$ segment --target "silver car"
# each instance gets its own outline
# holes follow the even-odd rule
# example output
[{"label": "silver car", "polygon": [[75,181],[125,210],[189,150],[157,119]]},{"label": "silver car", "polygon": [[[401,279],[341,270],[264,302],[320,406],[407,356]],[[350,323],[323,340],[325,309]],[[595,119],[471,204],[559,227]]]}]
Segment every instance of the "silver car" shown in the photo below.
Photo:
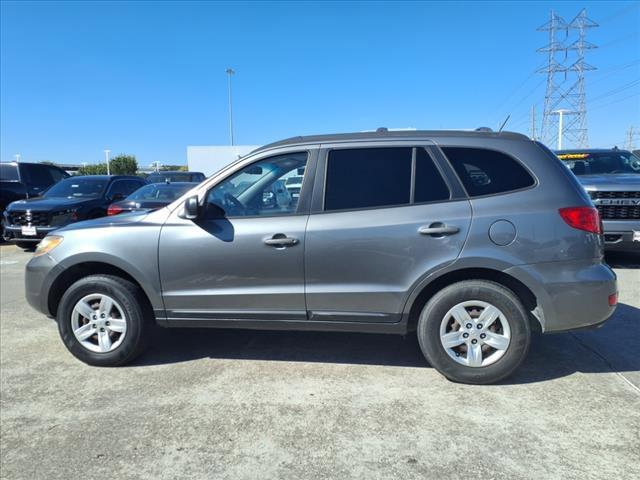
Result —
[{"label": "silver car", "polygon": [[[135,213],[78,223],[45,238],[26,268],[26,293],[29,303],[42,313],[56,318],[62,340],[72,354],[90,365],[113,366],[128,363],[142,351],[154,326],[341,331],[401,334],[416,332],[423,353],[430,364],[452,381],[480,384],[496,382],[512,374],[526,357],[533,331],[552,332],[599,326],[613,314],[617,301],[616,275],[603,262],[603,241],[599,214],[579,182],[546,147],[516,133],[428,131],[381,132],[298,137],[264,146],[221,171],[163,209],[150,213]],[[283,206],[264,194],[295,171],[304,172],[300,194]]]}]

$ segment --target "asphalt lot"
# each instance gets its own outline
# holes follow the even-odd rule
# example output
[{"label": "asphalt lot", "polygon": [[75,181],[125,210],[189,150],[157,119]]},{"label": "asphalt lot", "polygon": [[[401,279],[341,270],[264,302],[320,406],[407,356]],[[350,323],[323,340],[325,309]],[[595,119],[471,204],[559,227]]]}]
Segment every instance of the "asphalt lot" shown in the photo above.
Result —
[{"label": "asphalt lot", "polygon": [[23,267],[31,255],[6,244],[0,248],[0,477],[9,479],[182,478],[305,478],[345,479],[350,478],[476,478],[489,479],[548,478],[579,479],[640,478],[640,259],[610,257],[619,278],[620,304],[614,317],[600,330],[535,337],[529,357],[519,374],[500,385],[479,387],[450,384],[425,363],[414,337],[332,333],[213,330],[165,330],[153,348],[133,365],[113,370],[86,366],[69,355],[59,340],[55,323],[30,309],[23,297]]}]

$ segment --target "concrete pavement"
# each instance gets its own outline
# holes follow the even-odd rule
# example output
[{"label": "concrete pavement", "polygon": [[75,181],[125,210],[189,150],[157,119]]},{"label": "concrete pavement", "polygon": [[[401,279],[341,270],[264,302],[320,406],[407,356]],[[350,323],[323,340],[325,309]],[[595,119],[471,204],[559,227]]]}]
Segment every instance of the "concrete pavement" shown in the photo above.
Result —
[{"label": "concrete pavement", "polygon": [[0,477],[10,479],[177,478],[264,479],[432,478],[509,479],[549,478],[578,479],[640,478],[640,260],[613,258],[620,285],[620,306],[615,315],[601,330],[535,337],[529,357],[517,375],[500,385],[477,387],[449,383],[425,363],[415,338],[362,334],[212,330],[165,330],[153,348],[132,366],[115,369],[89,367],[72,358],[60,342],[55,324],[29,308],[23,296],[23,268],[30,255],[10,246],[0,246]]}]

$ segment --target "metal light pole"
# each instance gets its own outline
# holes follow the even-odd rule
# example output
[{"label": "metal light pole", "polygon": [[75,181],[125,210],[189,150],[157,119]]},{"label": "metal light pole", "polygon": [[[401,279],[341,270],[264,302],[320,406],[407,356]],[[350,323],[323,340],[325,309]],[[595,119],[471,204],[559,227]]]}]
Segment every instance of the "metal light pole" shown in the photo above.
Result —
[{"label": "metal light pole", "polygon": [[565,114],[568,114],[573,113],[569,110],[564,109],[560,109],[555,111],[552,113],[560,115],[559,116],[558,131],[558,145],[557,149],[562,150],[563,128],[563,118]]},{"label": "metal light pole", "polygon": [[232,105],[231,76],[235,74],[235,71],[231,68],[226,68],[226,72],[228,76],[228,107],[229,119],[230,141],[230,145],[233,146],[234,144],[233,120]]},{"label": "metal light pole", "polygon": [[110,175],[110,167],[109,158],[110,150],[106,149],[104,150],[106,162],[107,168],[107,175]]},{"label": "metal light pole", "polygon": [[21,155],[19,154],[15,154],[16,162],[19,163],[21,158]]}]

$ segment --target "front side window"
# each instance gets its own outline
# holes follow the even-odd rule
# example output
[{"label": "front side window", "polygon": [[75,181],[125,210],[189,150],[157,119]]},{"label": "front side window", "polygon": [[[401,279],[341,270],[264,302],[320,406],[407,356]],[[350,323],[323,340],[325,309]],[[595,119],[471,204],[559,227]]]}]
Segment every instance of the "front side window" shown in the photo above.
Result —
[{"label": "front side window", "polygon": [[108,196],[112,198],[125,198],[136,190],[143,185],[142,183],[134,180],[117,180],[113,182],[110,188]]},{"label": "front side window", "polygon": [[27,180],[30,184],[41,187],[47,187],[55,182],[52,176],[48,167],[43,165],[30,164],[32,165],[23,165],[23,172],[26,173]]},{"label": "front side window", "polygon": [[333,150],[329,153],[327,165],[324,206],[325,211],[404,205],[410,203],[412,151],[410,146],[400,148],[372,148]]},{"label": "front side window", "polygon": [[298,205],[299,196],[292,195],[285,185],[285,179],[293,173],[300,171],[306,166],[308,154],[304,152],[299,152],[270,157],[249,165],[212,188],[208,193],[205,206],[205,217],[212,216],[210,212],[214,212],[214,206],[222,209],[227,217],[286,215],[296,213]]},{"label": "front side window", "polygon": [[187,183],[163,184],[159,183],[146,185],[138,189],[127,197],[128,200],[146,200],[171,201],[176,199],[195,186],[195,183]]},{"label": "front side window", "polygon": [[534,185],[536,181],[521,164],[511,157],[498,151],[477,148],[455,147],[443,147],[442,150],[454,168],[469,195],[473,197],[514,191]]},{"label": "front side window", "polygon": [[17,166],[9,163],[4,164],[0,163],[0,181],[19,181],[18,168]]}]

